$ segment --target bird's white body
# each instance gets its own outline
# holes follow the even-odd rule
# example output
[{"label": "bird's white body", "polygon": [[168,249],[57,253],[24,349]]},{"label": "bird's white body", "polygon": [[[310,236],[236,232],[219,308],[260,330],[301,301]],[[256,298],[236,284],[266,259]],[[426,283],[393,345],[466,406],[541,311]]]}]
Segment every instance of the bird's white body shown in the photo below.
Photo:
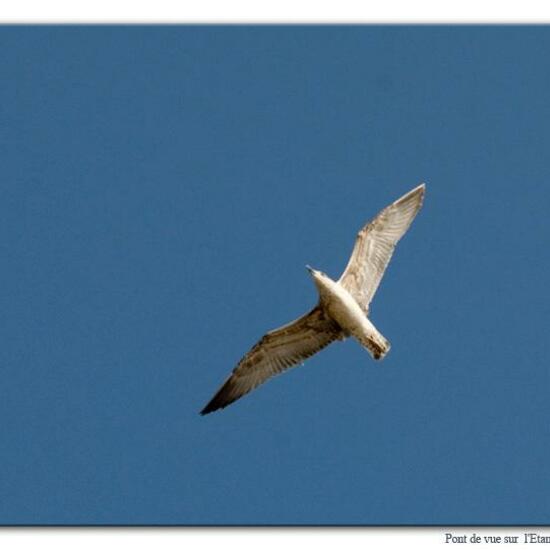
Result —
[{"label": "bird's white body", "polygon": [[390,350],[390,344],[369,320],[366,314],[351,294],[344,286],[330,278],[322,272],[311,270],[312,276],[319,292],[321,307],[341,327],[345,334],[353,336],[372,354],[375,359],[381,359]]}]

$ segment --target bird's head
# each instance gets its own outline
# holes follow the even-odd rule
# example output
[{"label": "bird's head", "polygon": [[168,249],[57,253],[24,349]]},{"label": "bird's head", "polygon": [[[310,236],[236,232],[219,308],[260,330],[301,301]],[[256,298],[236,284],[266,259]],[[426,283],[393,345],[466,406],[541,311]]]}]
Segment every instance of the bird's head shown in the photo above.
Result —
[{"label": "bird's head", "polygon": [[316,270],[310,266],[309,265],[305,265],[306,269],[313,278],[314,278],[322,273],[321,272]]},{"label": "bird's head", "polygon": [[331,280],[324,272],[314,269],[308,265],[305,266],[314,281],[316,285],[320,290],[324,288],[328,285]]}]

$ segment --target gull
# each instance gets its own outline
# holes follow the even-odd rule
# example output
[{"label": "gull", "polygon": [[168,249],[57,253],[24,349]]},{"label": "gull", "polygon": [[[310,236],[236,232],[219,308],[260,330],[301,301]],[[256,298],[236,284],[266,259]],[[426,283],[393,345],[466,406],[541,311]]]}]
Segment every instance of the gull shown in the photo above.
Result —
[{"label": "gull", "polygon": [[333,342],[352,336],[377,360],[383,359],[390,349],[390,344],[368,318],[370,304],[383,276],[397,243],[408,229],[422,205],[425,192],[425,184],[421,184],[385,208],[359,231],[347,266],[339,280],[335,281],[322,272],[306,266],[318,290],[319,300],[316,306],[306,314],[292,322],[265,334],[241,360],[214,396],[200,413],[204,415],[226,407],[272,377],[298,365]]}]

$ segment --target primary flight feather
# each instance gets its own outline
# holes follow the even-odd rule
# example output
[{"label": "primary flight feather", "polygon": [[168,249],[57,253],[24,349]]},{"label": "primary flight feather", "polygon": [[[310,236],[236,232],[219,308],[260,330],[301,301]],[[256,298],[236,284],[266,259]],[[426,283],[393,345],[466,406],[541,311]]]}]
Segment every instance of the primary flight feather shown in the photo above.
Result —
[{"label": "primary flight feather", "polygon": [[384,209],[371,221],[359,231],[349,262],[340,279],[336,282],[323,273],[307,267],[319,291],[319,302],[310,312],[290,323],[267,333],[242,359],[218,391],[200,413],[204,414],[226,407],[273,376],[301,363],[334,341],[353,336],[378,360],[383,358],[390,348],[390,344],[371,322],[368,317],[370,303],[380,283],[397,243],[408,229],[422,205],[426,185],[421,184]]}]

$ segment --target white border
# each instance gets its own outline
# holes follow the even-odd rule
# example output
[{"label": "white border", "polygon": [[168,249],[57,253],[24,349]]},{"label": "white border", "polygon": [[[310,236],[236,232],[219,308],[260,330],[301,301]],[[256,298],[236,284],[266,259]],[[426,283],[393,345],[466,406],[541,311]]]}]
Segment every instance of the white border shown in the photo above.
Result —
[{"label": "white border", "polygon": [[357,23],[539,23],[550,22],[550,3],[546,0],[523,0],[519,2],[484,0],[445,1],[439,0],[389,0],[385,1],[351,0],[204,0],[200,1],[170,0],[143,1],[109,0],[84,1],[66,0],[20,0],[16,2],[5,2],[0,9],[0,22],[5,23],[225,23]]},{"label": "white border", "polygon": [[[202,550],[210,548],[229,550],[274,550],[300,548],[314,548],[318,550],[331,550],[342,547],[346,550],[387,549],[400,548],[428,550],[446,548],[455,550],[466,547],[487,548],[509,547],[514,548],[525,547],[524,533],[531,533],[550,538],[550,529],[533,527],[437,527],[415,528],[213,528],[139,528],[30,528],[0,529],[0,543],[3,549],[39,548],[43,550],[93,550],[109,548],[130,548],[134,550],[150,550],[153,546],[165,550]],[[518,544],[490,544],[483,541],[485,535],[504,537],[514,535],[519,538]],[[447,533],[468,539],[465,545],[448,541]],[[481,542],[472,545],[472,535],[480,536]]]}]

